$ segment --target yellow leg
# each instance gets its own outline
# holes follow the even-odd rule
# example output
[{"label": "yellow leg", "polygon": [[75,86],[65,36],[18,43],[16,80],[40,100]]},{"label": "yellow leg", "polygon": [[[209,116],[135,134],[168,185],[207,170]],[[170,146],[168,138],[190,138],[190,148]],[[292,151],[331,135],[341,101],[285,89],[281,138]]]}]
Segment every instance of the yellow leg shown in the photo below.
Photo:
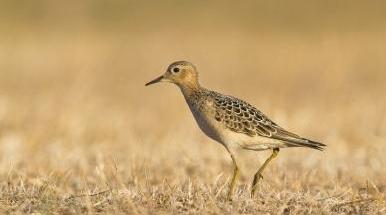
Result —
[{"label": "yellow leg", "polygon": [[254,176],[254,179],[252,185],[251,196],[253,197],[255,194],[257,186],[258,181],[263,178],[262,173],[265,168],[266,168],[267,164],[277,156],[279,152],[279,148],[275,148],[274,150],[273,148],[273,153],[271,155],[264,163],[259,169]]},{"label": "yellow leg", "polygon": [[230,185],[227,197],[229,199],[227,200],[232,200],[232,198],[234,191],[235,186],[238,179],[239,173],[239,169],[237,165],[236,160],[232,153],[230,152],[231,157],[233,162],[234,170],[232,179]]}]

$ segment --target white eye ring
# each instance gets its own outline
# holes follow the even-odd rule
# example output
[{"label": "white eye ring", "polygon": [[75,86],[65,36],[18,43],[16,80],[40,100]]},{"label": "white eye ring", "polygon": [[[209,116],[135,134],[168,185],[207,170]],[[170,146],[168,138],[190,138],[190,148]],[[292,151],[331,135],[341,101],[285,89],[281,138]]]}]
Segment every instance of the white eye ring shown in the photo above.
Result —
[{"label": "white eye ring", "polygon": [[177,73],[181,70],[177,67],[176,67],[171,70],[175,73]]}]

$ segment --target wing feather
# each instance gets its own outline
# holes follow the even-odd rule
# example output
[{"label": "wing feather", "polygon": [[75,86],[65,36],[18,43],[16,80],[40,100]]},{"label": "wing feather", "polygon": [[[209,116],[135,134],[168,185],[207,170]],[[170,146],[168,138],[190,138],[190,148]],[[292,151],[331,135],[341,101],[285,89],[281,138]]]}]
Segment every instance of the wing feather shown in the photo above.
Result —
[{"label": "wing feather", "polygon": [[214,105],[216,110],[215,119],[220,122],[224,123],[226,127],[235,132],[242,133],[251,136],[256,136],[256,135],[269,138],[280,140],[291,146],[303,146],[312,148],[322,150],[325,145],[321,143],[313,141],[303,138],[280,127],[266,116],[260,111],[248,103],[235,97],[223,95],[212,91],[214,95]]}]

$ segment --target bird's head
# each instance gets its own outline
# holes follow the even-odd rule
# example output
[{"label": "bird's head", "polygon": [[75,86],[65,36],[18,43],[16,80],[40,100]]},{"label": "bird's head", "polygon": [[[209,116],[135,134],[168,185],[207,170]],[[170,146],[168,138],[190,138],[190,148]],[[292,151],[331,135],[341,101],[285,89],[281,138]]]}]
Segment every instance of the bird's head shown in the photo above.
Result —
[{"label": "bird's head", "polygon": [[145,86],[146,86],[160,82],[170,82],[175,84],[181,87],[194,87],[198,86],[198,74],[196,68],[192,63],[185,61],[178,61],[169,65],[165,73],[159,77],[145,84]]}]

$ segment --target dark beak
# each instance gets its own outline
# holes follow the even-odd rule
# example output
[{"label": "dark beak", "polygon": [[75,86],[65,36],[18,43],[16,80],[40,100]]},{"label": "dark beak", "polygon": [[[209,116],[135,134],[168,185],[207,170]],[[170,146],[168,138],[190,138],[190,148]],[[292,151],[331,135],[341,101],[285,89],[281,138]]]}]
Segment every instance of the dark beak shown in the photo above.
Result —
[{"label": "dark beak", "polygon": [[161,81],[163,81],[161,80],[165,77],[161,76],[145,84],[145,86],[146,86],[157,83]]}]

